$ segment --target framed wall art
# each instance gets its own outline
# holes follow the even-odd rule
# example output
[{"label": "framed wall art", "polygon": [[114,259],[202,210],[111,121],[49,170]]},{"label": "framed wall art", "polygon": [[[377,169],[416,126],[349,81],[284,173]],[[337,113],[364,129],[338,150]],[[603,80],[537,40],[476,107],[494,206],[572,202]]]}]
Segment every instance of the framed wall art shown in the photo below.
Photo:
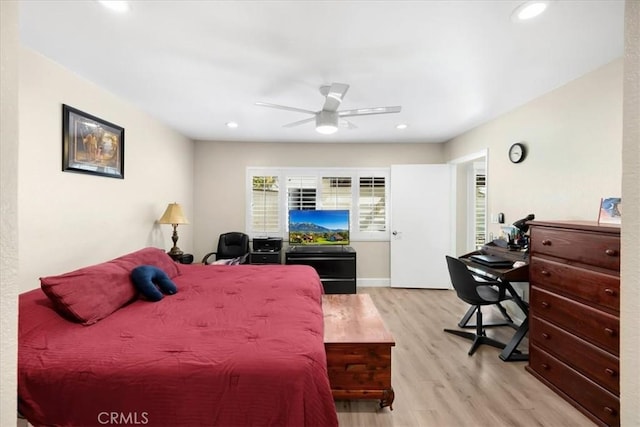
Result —
[{"label": "framed wall art", "polygon": [[63,171],[89,174],[122,179],[124,178],[124,128],[64,104],[63,105],[63,123],[62,130],[63,162],[62,167]]},{"label": "framed wall art", "polygon": [[605,197],[601,198],[598,219],[598,224],[621,224],[622,208],[622,203],[620,197]]}]

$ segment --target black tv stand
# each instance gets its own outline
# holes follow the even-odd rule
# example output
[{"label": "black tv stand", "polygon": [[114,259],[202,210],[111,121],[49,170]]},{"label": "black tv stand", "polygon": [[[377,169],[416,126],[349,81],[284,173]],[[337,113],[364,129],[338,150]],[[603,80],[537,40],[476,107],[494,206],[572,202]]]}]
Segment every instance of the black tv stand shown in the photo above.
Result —
[{"label": "black tv stand", "polygon": [[356,294],[356,252],[352,247],[346,246],[294,246],[288,248],[285,253],[285,264],[295,264],[308,265],[314,267],[321,279],[326,294]]}]

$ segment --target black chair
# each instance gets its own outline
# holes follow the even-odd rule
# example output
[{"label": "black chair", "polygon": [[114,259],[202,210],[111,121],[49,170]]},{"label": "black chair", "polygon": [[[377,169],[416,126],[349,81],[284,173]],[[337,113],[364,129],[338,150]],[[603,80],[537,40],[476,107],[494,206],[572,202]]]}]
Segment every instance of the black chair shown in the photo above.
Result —
[{"label": "black chair", "polygon": [[[505,288],[501,282],[497,281],[478,281],[468,269],[464,263],[456,258],[446,256],[446,259],[451,280],[454,288],[459,298],[465,302],[475,307],[476,318],[475,333],[451,329],[444,329],[444,331],[473,341],[472,345],[467,355],[472,355],[480,345],[485,344],[502,349],[507,345],[487,336],[486,336],[481,307],[488,305],[499,305],[500,302],[512,299],[511,295],[506,295]],[[503,324],[513,326],[510,323]],[[498,326],[498,324],[494,324],[490,326]]]},{"label": "black chair", "polygon": [[211,258],[215,256],[215,260],[242,258],[240,263],[244,263],[250,251],[249,248],[249,237],[247,234],[240,232],[227,232],[229,233],[220,234],[216,251],[206,254],[203,258],[202,263],[206,265],[212,263]]}]

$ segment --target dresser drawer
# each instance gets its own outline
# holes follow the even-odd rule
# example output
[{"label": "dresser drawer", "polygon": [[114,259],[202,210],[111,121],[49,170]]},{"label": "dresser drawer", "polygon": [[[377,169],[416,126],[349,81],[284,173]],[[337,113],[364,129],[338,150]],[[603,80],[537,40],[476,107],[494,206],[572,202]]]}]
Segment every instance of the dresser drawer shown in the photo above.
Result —
[{"label": "dresser drawer", "polygon": [[532,227],[531,232],[531,254],[544,254],[599,267],[619,271],[620,265],[620,240],[618,236],[601,233],[582,231],[568,231],[543,227]]},{"label": "dresser drawer", "polygon": [[355,257],[340,257],[320,256],[292,257],[288,257],[286,260],[286,264],[300,264],[312,266],[317,272],[321,279],[326,277],[333,278],[345,278],[350,279],[356,277],[356,264]]},{"label": "dresser drawer", "polygon": [[269,252],[265,252],[256,251],[250,253],[250,264],[281,264],[281,254],[279,251]]},{"label": "dresser drawer", "polygon": [[529,338],[532,345],[541,347],[545,350],[615,394],[619,396],[619,359],[615,356],[545,321],[535,317],[530,320]]},{"label": "dresser drawer", "polygon": [[359,389],[378,389],[383,390],[391,388],[391,346],[386,344],[359,344],[325,344],[327,358],[328,372],[331,388],[335,390],[342,389],[348,390]]},{"label": "dresser drawer", "polygon": [[325,294],[355,294],[357,291],[356,279],[338,279],[322,278],[321,280]]},{"label": "dresser drawer", "polygon": [[619,399],[614,395],[552,356],[536,346],[531,346],[530,351],[529,368],[555,387],[557,391],[564,394],[598,419],[610,426],[620,426],[619,409]]},{"label": "dresser drawer", "polygon": [[530,301],[531,313],[551,322],[612,353],[617,356],[619,355],[619,318],[586,305],[574,301],[567,298],[544,291],[536,286],[532,286],[531,290]]},{"label": "dresser drawer", "polygon": [[577,298],[585,302],[593,304],[618,312],[620,303],[619,298],[620,281],[618,275],[611,275],[545,259],[532,255],[529,270],[531,283],[536,286]]}]

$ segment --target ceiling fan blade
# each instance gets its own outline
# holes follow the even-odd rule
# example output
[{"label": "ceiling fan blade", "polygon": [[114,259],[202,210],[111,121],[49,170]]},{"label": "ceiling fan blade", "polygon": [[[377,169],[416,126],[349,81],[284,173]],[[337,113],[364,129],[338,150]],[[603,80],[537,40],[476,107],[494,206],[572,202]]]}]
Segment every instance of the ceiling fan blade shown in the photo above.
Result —
[{"label": "ceiling fan blade", "polygon": [[324,111],[330,111],[335,112],[339,107],[345,95],[349,88],[349,84],[339,83],[332,83],[328,90],[323,108]]},{"label": "ceiling fan blade", "polygon": [[309,118],[298,121],[291,123],[283,125],[283,127],[288,128],[294,127],[307,123],[314,121],[315,121],[315,116],[310,118]]},{"label": "ceiling fan blade", "polygon": [[340,119],[339,121],[339,125],[342,127],[344,127],[351,130],[353,129],[357,129],[358,127],[353,123],[345,119]]},{"label": "ceiling fan blade", "polygon": [[256,102],[255,105],[260,106],[278,109],[284,110],[304,113],[309,114],[316,114],[316,111],[313,111],[299,108],[293,107],[284,106],[276,104],[261,102]]},{"label": "ceiling fan blade", "polygon": [[386,107],[363,108],[350,110],[339,111],[338,113],[339,117],[344,117],[366,115],[382,114],[395,113],[399,113],[401,110],[401,106],[390,106]]}]

